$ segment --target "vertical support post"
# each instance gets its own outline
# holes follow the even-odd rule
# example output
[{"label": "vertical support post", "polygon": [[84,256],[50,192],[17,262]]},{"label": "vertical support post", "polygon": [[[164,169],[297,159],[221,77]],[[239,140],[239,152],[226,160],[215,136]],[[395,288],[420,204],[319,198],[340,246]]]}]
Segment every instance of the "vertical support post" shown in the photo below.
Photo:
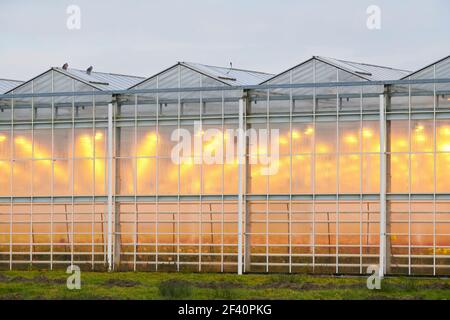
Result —
[{"label": "vertical support post", "polygon": [[243,168],[245,161],[245,139],[244,116],[245,101],[242,97],[239,101],[239,117],[238,140],[238,150],[237,154],[238,160],[238,262],[237,260],[238,268],[238,274],[242,276],[243,270],[243,207],[244,203],[243,184],[244,180],[243,173],[244,175]]},{"label": "vertical support post", "polygon": [[[244,140],[245,144],[244,149],[245,150],[244,159],[245,163],[243,164],[244,172],[243,190],[244,198],[243,197],[245,212],[244,239],[244,272],[251,272],[251,232],[252,232],[251,228],[250,209],[246,196],[249,192],[251,184],[251,179],[250,181],[252,167],[251,166],[248,157],[250,153],[247,132],[248,125],[244,117],[244,126],[245,130],[244,135]],[[245,105],[244,114],[247,115],[250,111],[251,108],[250,103],[250,99],[246,98],[245,101]]]},{"label": "vertical support post", "polygon": [[379,121],[380,131],[380,226],[379,255],[379,276],[383,278],[385,273],[386,267],[386,216],[386,184],[387,178],[386,171],[386,129],[385,106],[385,94],[380,95],[380,106],[379,111],[380,117]]},{"label": "vertical support post", "polygon": [[113,206],[113,183],[112,179],[113,149],[113,105],[111,102],[108,106],[108,127],[107,158],[107,187],[108,191],[107,210],[107,247],[108,255],[107,253],[108,265],[108,270],[112,272],[113,266],[112,244],[113,232],[112,228]]}]

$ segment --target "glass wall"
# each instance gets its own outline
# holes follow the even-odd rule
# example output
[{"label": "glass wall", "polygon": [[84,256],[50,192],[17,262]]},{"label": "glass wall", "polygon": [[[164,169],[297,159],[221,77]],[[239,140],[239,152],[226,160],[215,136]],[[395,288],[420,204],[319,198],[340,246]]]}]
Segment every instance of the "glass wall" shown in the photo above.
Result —
[{"label": "glass wall", "polygon": [[[112,97],[102,96],[86,95],[82,96],[16,98],[1,100],[0,127],[0,260],[1,268],[27,268],[30,264],[38,267],[53,268],[74,263],[87,268],[104,268],[106,260],[106,218],[104,198],[107,192],[106,183],[106,106]],[[90,92],[96,90],[88,85],[77,81],[62,74],[55,70],[51,70],[14,90],[12,94],[21,94],[81,91]]]},{"label": "glass wall", "polygon": [[[313,59],[274,78],[267,84],[292,84],[291,88],[274,89],[238,90],[182,65],[177,65],[140,84],[132,89],[166,89],[157,93],[127,94],[114,97],[95,94],[95,89],[55,71],[50,71],[16,89],[14,94],[83,91],[86,95],[0,99],[0,267],[10,269],[33,265],[55,268],[73,263],[92,269],[106,268],[108,172],[108,137],[107,104],[114,102],[113,133],[114,261],[116,269],[163,271],[203,271],[236,272],[238,251],[238,182],[237,139],[239,99],[245,96],[244,124],[247,131],[245,154],[243,194],[244,255],[246,272],[273,272],[366,273],[367,266],[379,263],[380,217],[380,186],[386,178],[387,189],[388,273],[437,275],[450,273],[450,141],[449,84],[410,84],[378,86],[369,84],[337,85],[343,82],[360,82],[365,80],[331,65]],[[442,78],[449,63],[444,61],[414,75],[411,79]],[[386,92],[386,154],[382,153],[380,135],[380,96]],[[179,162],[174,161],[173,152],[178,148],[180,131],[191,138]],[[337,86],[297,87],[293,84],[324,82]],[[385,173],[381,166],[382,156],[388,161]],[[268,141],[261,140],[260,132],[268,132]],[[197,87],[201,90],[182,91],[186,87]]]},{"label": "glass wall", "polygon": [[[237,211],[238,167],[235,153],[227,160],[226,148],[236,150],[236,130],[238,126],[237,111],[242,91],[225,91],[169,92],[127,96],[118,107],[115,123],[117,136],[116,147],[117,198],[125,200],[115,207],[119,212],[116,216],[120,223],[116,233],[121,239],[115,243],[121,248],[115,262],[124,268],[137,270],[180,271],[222,271],[235,272],[237,268]],[[224,86],[224,84],[180,64],[138,85],[135,89],[145,89]],[[176,130],[181,130],[190,137],[188,147],[181,153],[182,159],[178,164],[171,155],[179,142],[175,134]],[[206,154],[218,161],[202,161]],[[216,134],[209,134],[213,129]]]},{"label": "glass wall", "polygon": [[[388,205],[388,215],[390,223],[388,227],[389,236],[390,269],[391,273],[436,275],[449,273],[450,260],[448,239],[450,232],[446,200],[450,190],[448,171],[450,152],[448,146],[450,142],[448,105],[450,89],[448,84],[431,84],[396,85],[390,88],[392,96],[388,102],[387,109],[388,124],[387,133],[391,142],[387,145],[388,173],[388,192],[392,195]],[[442,78],[448,77],[449,63],[447,59],[411,75],[408,79],[412,80]]]}]

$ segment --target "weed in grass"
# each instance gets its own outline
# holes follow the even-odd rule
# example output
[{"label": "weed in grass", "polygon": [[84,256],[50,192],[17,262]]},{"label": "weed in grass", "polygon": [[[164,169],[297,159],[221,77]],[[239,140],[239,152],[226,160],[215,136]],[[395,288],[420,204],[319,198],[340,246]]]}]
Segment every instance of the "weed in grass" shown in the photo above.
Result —
[{"label": "weed in grass", "polygon": [[186,299],[190,297],[192,293],[192,285],[188,281],[171,279],[172,280],[166,280],[159,283],[158,289],[161,296],[167,299]]}]

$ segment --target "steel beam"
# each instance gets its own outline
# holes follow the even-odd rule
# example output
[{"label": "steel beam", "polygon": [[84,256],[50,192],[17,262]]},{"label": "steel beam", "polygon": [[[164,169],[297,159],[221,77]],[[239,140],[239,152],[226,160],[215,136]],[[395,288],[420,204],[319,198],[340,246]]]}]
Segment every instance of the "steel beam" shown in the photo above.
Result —
[{"label": "steel beam", "polygon": [[380,213],[379,256],[379,276],[382,277],[384,276],[386,268],[386,180],[386,132],[385,109],[385,94],[380,95],[380,124],[379,122],[380,130]]},{"label": "steel beam", "polygon": [[245,99],[239,99],[239,118],[238,141],[238,150],[237,154],[238,160],[238,263],[238,273],[240,276],[243,272],[243,217],[244,195],[244,189],[243,187],[245,179],[244,175],[245,153],[245,132],[244,121]]},{"label": "steel beam", "polygon": [[107,172],[107,187],[108,191],[107,204],[107,248],[108,252],[107,256],[108,262],[108,270],[111,271],[113,270],[113,254],[112,250],[113,232],[112,224],[113,212],[113,179],[112,175],[113,153],[113,105],[111,102],[108,106],[108,128],[107,157],[107,161],[108,165]]}]

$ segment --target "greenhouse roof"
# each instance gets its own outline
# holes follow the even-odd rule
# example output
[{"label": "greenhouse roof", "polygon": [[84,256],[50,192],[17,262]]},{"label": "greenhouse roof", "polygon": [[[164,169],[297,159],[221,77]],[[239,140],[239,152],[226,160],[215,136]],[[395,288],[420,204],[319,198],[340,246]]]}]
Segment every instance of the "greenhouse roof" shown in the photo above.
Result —
[{"label": "greenhouse roof", "polygon": [[370,81],[397,80],[409,75],[412,72],[410,71],[398,69],[382,66],[363,63],[352,62],[348,61],[331,58],[326,57],[316,56],[317,59],[349,72]]},{"label": "greenhouse roof", "polygon": [[112,73],[96,72],[91,71],[89,74],[86,69],[86,71],[71,68],[65,69],[57,67],[54,67],[41,74],[25,82],[20,81],[16,81],[14,85],[8,88],[8,90],[2,93],[10,93],[33,81],[40,79],[51,72],[54,71],[81,82],[101,91],[120,90],[126,90],[131,86],[144,80],[144,77],[116,74]]},{"label": "greenhouse roof", "polygon": [[134,85],[144,80],[146,78],[142,77],[134,76],[118,74],[111,73],[97,72],[92,71],[89,75],[87,71],[75,69],[70,68],[65,70],[61,68],[53,68],[62,73],[75,78],[81,81],[89,84],[101,90],[125,90]]},{"label": "greenhouse roof", "polygon": [[14,88],[23,83],[22,81],[5,79],[0,79],[0,94],[6,93],[7,92]]},{"label": "greenhouse roof", "polygon": [[[438,69],[440,70],[436,70],[436,78],[444,77],[445,78],[450,77],[450,55],[449,55],[430,64],[416,71],[415,71],[404,77],[401,79],[408,79],[408,78],[422,75],[428,71],[430,71],[434,73],[432,69],[435,66],[439,66]],[[425,76],[426,78],[429,76]]]},{"label": "greenhouse roof", "polygon": [[[286,82],[287,73],[291,71],[298,72],[301,68],[305,69],[299,73],[304,73],[300,78],[296,77],[293,81],[308,82],[314,82],[313,73],[314,66],[311,62],[315,61],[322,65],[327,65],[343,71],[362,80],[372,81],[399,80],[412,72],[404,70],[370,64],[353,62],[320,56],[313,56],[313,57],[289,69],[284,71],[273,77],[261,83],[261,84],[276,80],[283,82]],[[324,74],[321,74],[321,78],[323,79]],[[316,81],[321,83],[321,80]],[[341,79],[340,79],[340,81],[346,81]],[[331,80],[334,77],[330,77]]]},{"label": "greenhouse roof", "polygon": [[236,85],[256,85],[260,83],[265,81],[274,76],[275,75],[267,73],[256,71],[247,70],[239,69],[213,66],[196,63],[188,62],[180,62],[180,64],[199,72],[225,83],[231,86]]}]

